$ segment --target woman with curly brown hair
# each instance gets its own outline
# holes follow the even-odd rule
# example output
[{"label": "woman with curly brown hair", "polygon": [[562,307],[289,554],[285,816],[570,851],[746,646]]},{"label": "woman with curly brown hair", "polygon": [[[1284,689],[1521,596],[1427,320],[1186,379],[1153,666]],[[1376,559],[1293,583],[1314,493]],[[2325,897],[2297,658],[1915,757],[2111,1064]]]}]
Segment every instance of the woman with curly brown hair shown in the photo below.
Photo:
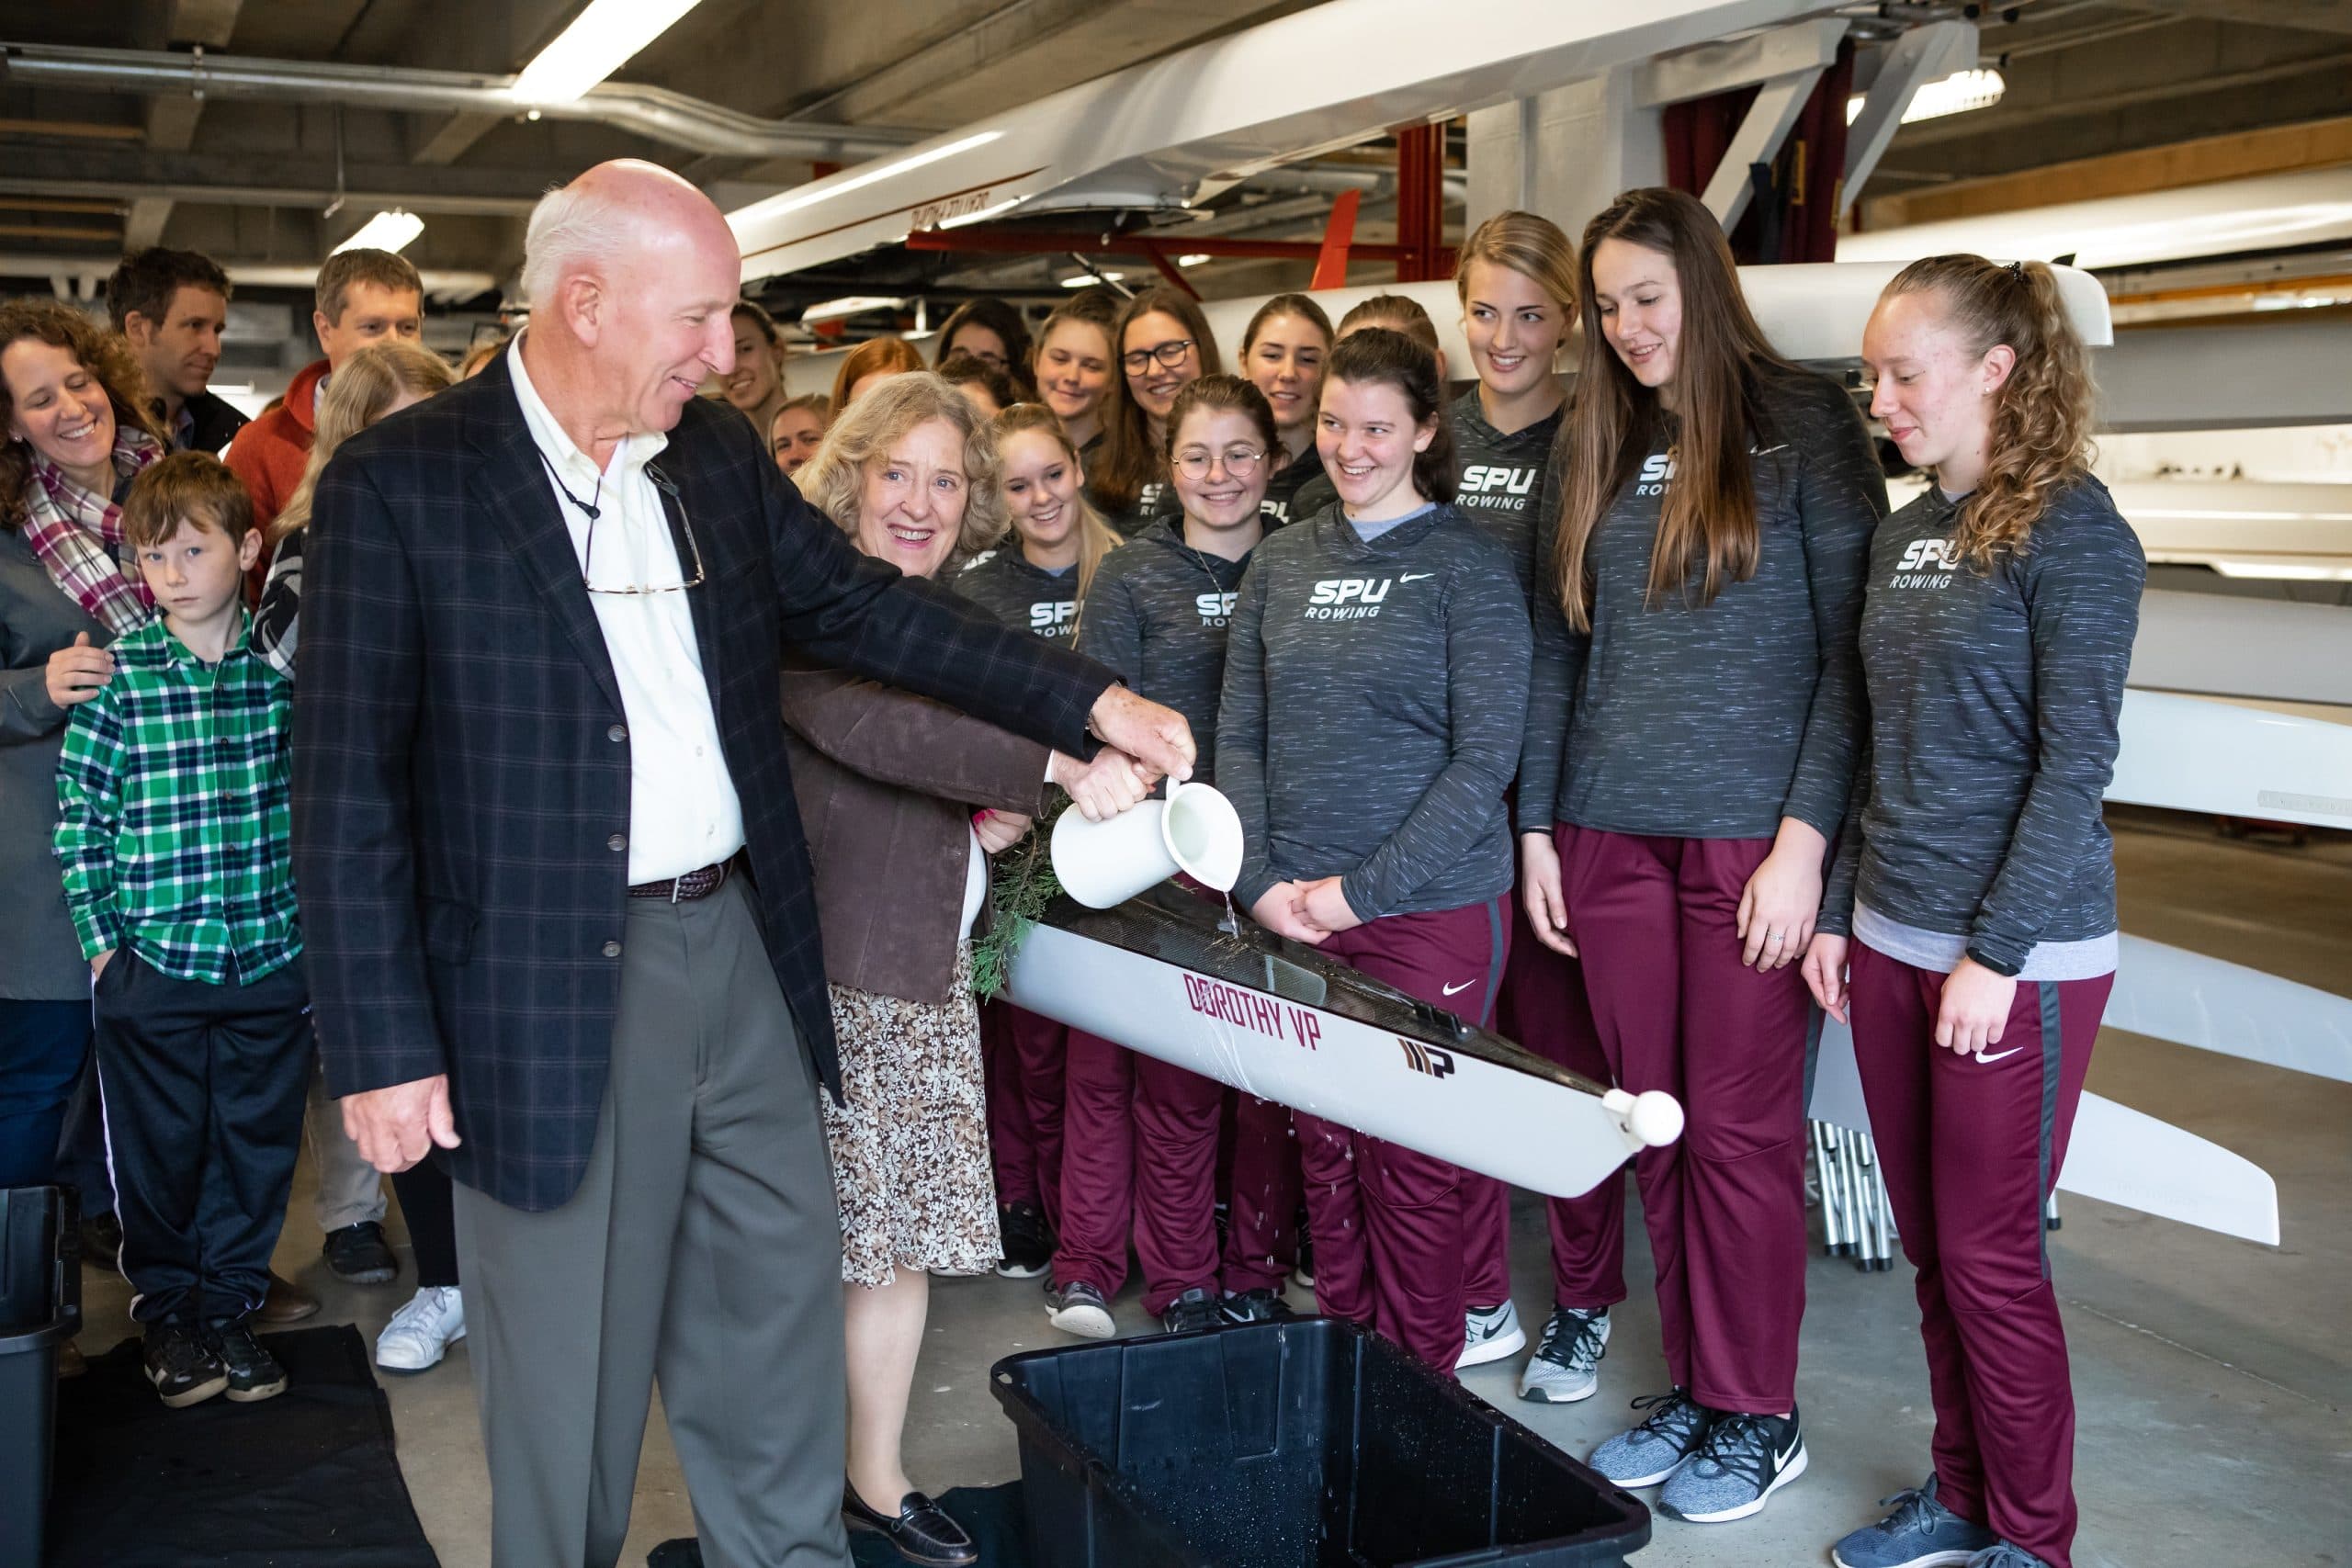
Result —
[{"label": "woman with curly brown hair", "polygon": [[[1063,784],[1090,816],[1134,805],[1144,787],[1114,750],[1090,765],[921,697],[835,670],[786,662],[782,701],[798,807],[809,843],[842,1075],[842,1100],[822,1101],[841,1213],[849,1397],[849,1442],[843,1510],[854,1527],[882,1530],[909,1562],[951,1565],[977,1561],[968,1535],[906,1477],[900,1442],[933,1275],[984,1274],[1001,1255],[968,940],[986,899],[986,859],[1025,833],[1048,782]],[[856,400],[797,479],[802,493],[865,554],[929,579],[955,554],[981,547],[1005,531],[995,439],[962,394],[933,373],[894,376]]]},{"label": "woman with curly brown hair", "polygon": [[1871,405],[1905,460],[1934,474],[1931,488],[1881,525],[1872,545],[1860,643],[1871,711],[1869,758],[1849,815],[1804,972],[1819,1004],[1851,1025],[1888,1194],[1917,1281],[1936,1419],[1933,1474],[1883,1520],[1839,1541],[1833,1559],[1847,1568],[1967,1558],[1974,1568],[2066,1568],[2077,1515],[2070,1482],[2074,1414],[2067,1356],[2041,1229],[2116,968],[2118,938],[2111,840],[2101,818],[2146,569],[2140,543],[2088,467],[2093,392],[2083,353],[2049,266],[1947,254],[1913,263],[1889,284],[1866,329],[1863,357],[1877,384]]},{"label": "woman with curly brown hair", "polygon": [[[62,898],[51,842],[60,807],[54,775],[70,709],[94,697],[114,672],[109,642],[149,619],[153,603],[139,574],[122,570],[124,547],[118,497],[166,450],[144,407],[142,381],[128,345],[66,305],[23,300],[0,306],[0,896],[14,913],[0,955],[0,1188],[50,1182],[66,1100],[84,1066],[91,1031],[90,975]],[[91,1193],[89,1210],[103,1212],[105,1194]]]}]

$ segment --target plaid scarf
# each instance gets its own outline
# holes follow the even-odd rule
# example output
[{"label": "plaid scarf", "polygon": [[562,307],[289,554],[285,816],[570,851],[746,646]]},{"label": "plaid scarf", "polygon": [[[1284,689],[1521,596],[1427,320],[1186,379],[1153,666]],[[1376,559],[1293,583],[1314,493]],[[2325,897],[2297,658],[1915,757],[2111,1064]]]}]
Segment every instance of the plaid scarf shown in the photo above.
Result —
[{"label": "plaid scarf", "polygon": [[[120,510],[109,497],[88,491],[38,451],[32,457],[24,536],[56,586],[118,637],[134,629],[152,617],[153,600],[143,581],[122,566],[124,543]],[[163,448],[142,431],[118,427],[112,462],[118,474],[135,475],[163,457]]]}]

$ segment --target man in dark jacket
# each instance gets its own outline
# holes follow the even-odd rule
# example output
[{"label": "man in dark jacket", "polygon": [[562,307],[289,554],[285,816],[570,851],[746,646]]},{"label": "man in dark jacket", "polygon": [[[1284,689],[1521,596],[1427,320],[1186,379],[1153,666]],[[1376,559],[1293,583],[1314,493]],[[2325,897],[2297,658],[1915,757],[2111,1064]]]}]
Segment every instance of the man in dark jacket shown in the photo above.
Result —
[{"label": "man in dark jacket", "polygon": [[173,448],[220,454],[247,418],[208,388],[220,358],[232,287],[226,273],[202,253],[156,246],[126,257],[109,278],[107,298],[114,329],[128,341],[146,375],[153,411]]},{"label": "man in dark jacket", "polygon": [[295,763],[296,855],[322,1046],[352,1135],[379,1168],[402,1169],[439,1145],[452,1172],[469,1334],[493,1488],[493,1554],[502,1568],[603,1567],[618,1557],[655,1373],[713,1568],[841,1568],[844,1382],[838,1219],[816,1098],[839,1084],[811,879],[779,721],[780,649],[920,692],[1065,751],[1084,752],[1091,734],[1138,758],[1132,800],[1159,771],[1187,773],[1193,750],[1182,717],[1128,693],[1101,666],[967,613],[952,595],[861,556],[784,480],[745,422],[695,394],[731,368],[740,252],[720,213],[689,184],[649,164],[605,164],[544,200],[529,222],[523,285],[536,306],[529,332],[478,378],[366,431],[340,451],[321,483],[307,573]]}]

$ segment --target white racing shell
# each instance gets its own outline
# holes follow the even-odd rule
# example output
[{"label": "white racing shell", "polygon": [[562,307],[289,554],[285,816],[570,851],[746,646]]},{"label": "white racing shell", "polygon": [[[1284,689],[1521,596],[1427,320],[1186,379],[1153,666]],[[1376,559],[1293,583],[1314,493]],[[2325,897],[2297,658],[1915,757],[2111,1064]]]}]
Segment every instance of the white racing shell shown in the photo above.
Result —
[{"label": "white racing shell", "polygon": [[[1679,1135],[1680,1110],[1667,1095],[1631,1097],[1587,1082],[1486,1032],[1460,1027],[1434,1010],[1421,1010],[1409,1033],[1290,998],[1317,993],[1328,976],[1376,994],[1374,1011],[1414,1012],[1411,999],[1257,931],[1226,940],[1229,975],[1254,963],[1269,981],[1261,989],[1148,952],[1149,931],[1136,931],[1134,946],[1088,934],[1090,916],[1063,905],[1024,936],[1010,968],[1008,999],[1023,1008],[1246,1091],[1521,1187],[1563,1198],[1587,1193],[1641,1148]],[[1148,896],[1112,913],[1154,910],[1165,930],[1173,901]],[[1283,948],[1273,962],[1287,982],[1267,968],[1268,951]]]}]

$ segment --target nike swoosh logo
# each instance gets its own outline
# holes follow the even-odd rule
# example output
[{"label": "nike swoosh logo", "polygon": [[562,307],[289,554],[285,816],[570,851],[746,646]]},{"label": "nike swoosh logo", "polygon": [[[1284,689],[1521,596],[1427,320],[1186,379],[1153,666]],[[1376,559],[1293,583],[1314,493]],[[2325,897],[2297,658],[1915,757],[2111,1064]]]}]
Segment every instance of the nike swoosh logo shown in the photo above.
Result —
[{"label": "nike swoosh logo", "polygon": [[1800,1436],[1786,1451],[1776,1453],[1774,1467],[1776,1472],[1784,1468],[1801,1445],[1802,1440]]},{"label": "nike swoosh logo", "polygon": [[2015,1047],[1996,1053],[1978,1052],[1973,1059],[1981,1065],[1988,1065],[2018,1054],[2024,1047]]},{"label": "nike swoosh logo", "polygon": [[1449,998],[1475,984],[1474,980],[1452,986],[1445,986],[1442,987],[1442,994],[1445,997]]},{"label": "nike swoosh logo", "polygon": [[1435,573],[1423,573],[1414,574],[1400,574],[1399,582],[1408,582],[1434,577]]}]

